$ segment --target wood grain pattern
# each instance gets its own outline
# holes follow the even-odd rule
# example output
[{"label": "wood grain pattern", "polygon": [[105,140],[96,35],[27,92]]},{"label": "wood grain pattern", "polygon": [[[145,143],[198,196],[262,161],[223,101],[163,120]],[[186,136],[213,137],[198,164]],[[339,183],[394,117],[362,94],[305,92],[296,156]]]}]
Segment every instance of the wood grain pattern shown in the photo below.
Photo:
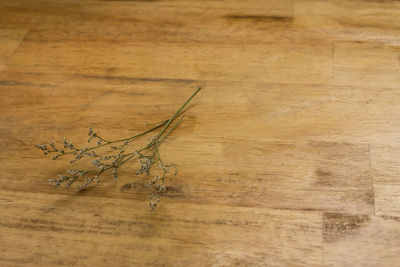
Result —
[{"label": "wood grain pattern", "polygon": [[[387,266],[398,266],[397,256],[400,250],[399,233],[400,222],[398,217],[384,216],[375,216],[346,214],[328,213],[324,215],[324,262],[326,266]],[[349,250],[353,252],[349,256]]]},{"label": "wood grain pattern", "polygon": [[13,29],[1,28],[0,26],[0,71],[4,69],[7,62],[10,58],[26,34],[28,30],[20,29]]},{"label": "wood grain pattern", "polygon": [[[319,213],[223,206],[213,204],[203,205],[165,203],[153,214],[143,207],[144,203],[125,199],[82,196],[45,195],[32,193],[2,193],[4,210],[8,216],[2,220],[0,227],[4,242],[2,246],[16,248],[13,252],[1,251],[0,261],[7,264],[39,263],[51,265],[63,263],[69,265],[166,265],[184,266],[195,264],[219,266],[245,264],[265,265],[271,262],[289,264],[294,261],[304,265],[320,265],[322,261],[321,246],[321,232],[322,218]],[[281,247],[285,247],[291,252],[282,254]],[[35,245],[29,240],[43,240]],[[21,217],[20,212],[24,212],[25,216]]]},{"label": "wood grain pattern", "polygon": [[[22,1],[2,0],[0,6],[0,266],[366,266],[399,266],[400,241],[400,107],[400,1],[349,0],[220,1],[144,0],[119,1],[105,0],[42,0]],[[168,191],[154,213],[148,210],[148,192],[143,185],[147,178],[135,175],[139,165],[135,163],[122,167],[118,183],[105,175],[101,183],[84,191],[55,189],[45,182],[71,166],[67,160],[52,160],[33,148],[34,144],[67,138],[84,145],[89,125],[110,139],[133,135],[145,129],[144,120],[159,121],[176,110],[199,85],[205,88],[189,106],[184,122],[160,149],[165,161],[179,164],[179,175],[167,178]]]},{"label": "wood grain pattern", "polygon": [[367,43],[359,43],[337,42],[335,45],[334,53],[335,75],[335,84],[340,85],[347,85],[367,87],[377,87],[394,88],[398,87],[400,80],[399,69],[400,71],[400,62],[399,58],[400,54],[400,50],[398,46],[382,45],[384,44],[371,42]]}]

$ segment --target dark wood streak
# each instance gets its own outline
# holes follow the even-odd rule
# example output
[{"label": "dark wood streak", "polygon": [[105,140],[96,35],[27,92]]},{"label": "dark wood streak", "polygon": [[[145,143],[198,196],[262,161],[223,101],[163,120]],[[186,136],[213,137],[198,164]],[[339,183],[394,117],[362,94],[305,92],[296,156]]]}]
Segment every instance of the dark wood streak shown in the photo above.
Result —
[{"label": "dark wood streak", "polygon": [[267,23],[272,22],[285,22],[285,23],[294,21],[293,20],[293,17],[285,16],[276,16],[256,15],[245,15],[231,14],[233,15],[229,15],[223,16],[223,18],[231,20],[236,20],[240,21],[240,20],[244,21],[263,22]]},{"label": "dark wood streak", "polygon": [[332,172],[324,170],[319,168],[316,171],[317,180],[315,184],[317,186],[332,186],[335,182],[336,180],[334,175]]},{"label": "dark wood streak", "polygon": [[392,220],[398,222],[400,222],[400,216],[393,216],[384,215],[380,216],[380,217],[386,220]]},{"label": "dark wood streak", "polygon": [[108,2],[157,2],[160,0],[101,0],[99,1]]},{"label": "dark wood streak", "polygon": [[38,83],[24,82],[12,80],[0,80],[0,86],[32,86],[49,87],[54,87],[54,86],[50,84]]},{"label": "dark wood streak", "polygon": [[133,227],[141,227],[139,228],[147,227],[147,223],[140,222],[136,222],[117,220],[112,220],[102,219],[101,224],[97,226],[97,229],[86,229],[85,225],[81,223],[72,223],[74,222],[62,223],[60,224],[53,221],[50,221],[37,218],[33,218],[29,219],[23,219],[19,222],[5,223],[0,222],[0,226],[2,227],[18,229],[40,231],[46,232],[47,231],[57,232],[84,233],[89,233],[118,236],[123,235],[122,233],[117,233],[116,231],[118,227],[123,226],[127,227],[133,231]]},{"label": "dark wood streak", "polygon": [[139,77],[117,76],[101,75],[90,75],[76,74],[75,76],[82,78],[89,79],[97,79],[112,80],[116,80],[134,82],[163,82],[184,83],[190,83],[199,82],[198,80],[190,79],[183,79],[163,78],[159,78]]}]

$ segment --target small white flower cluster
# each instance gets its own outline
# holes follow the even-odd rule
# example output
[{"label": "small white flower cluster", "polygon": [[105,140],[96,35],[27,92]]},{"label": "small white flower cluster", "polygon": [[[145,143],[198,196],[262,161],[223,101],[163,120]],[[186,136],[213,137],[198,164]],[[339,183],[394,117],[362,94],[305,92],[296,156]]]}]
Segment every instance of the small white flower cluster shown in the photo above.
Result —
[{"label": "small white flower cluster", "polygon": [[150,202],[149,203],[150,209],[153,211],[157,206],[160,201],[160,197],[159,194],[151,194],[149,197]]},{"label": "small white flower cluster", "polygon": [[58,179],[49,179],[48,182],[51,183],[55,184],[55,186],[59,186],[63,183],[65,183],[65,188],[69,188],[77,179],[87,174],[87,171],[77,170],[71,169],[66,171],[68,175],[60,174],[58,175]]},{"label": "small white flower cluster", "polygon": [[154,163],[151,156],[139,156],[140,160],[141,166],[140,170],[136,173],[138,174],[144,174],[149,175],[151,167]]}]

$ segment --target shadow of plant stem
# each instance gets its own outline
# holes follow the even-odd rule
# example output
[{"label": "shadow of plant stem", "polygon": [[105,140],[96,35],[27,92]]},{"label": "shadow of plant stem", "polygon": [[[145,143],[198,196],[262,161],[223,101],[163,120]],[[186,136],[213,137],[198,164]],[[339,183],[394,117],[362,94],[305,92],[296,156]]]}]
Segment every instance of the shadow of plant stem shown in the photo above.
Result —
[{"label": "shadow of plant stem", "polygon": [[[79,191],[84,189],[94,182],[99,183],[101,175],[110,169],[114,179],[118,180],[118,169],[127,162],[135,158],[139,159],[141,165],[138,174],[150,175],[151,169],[155,164],[161,171],[162,175],[157,175],[144,186],[151,188],[152,192],[149,197],[150,201],[149,203],[151,210],[155,209],[160,200],[160,196],[166,192],[165,179],[168,172],[172,170],[176,176],[178,170],[176,164],[165,164],[161,158],[159,150],[160,146],[177,127],[182,123],[184,116],[184,109],[194,97],[201,89],[200,86],[175,113],[170,118],[160,122],[151,124],[146,123],[146,126],[151,128],[136,135],[126,138],[115,140],[109,140],[102,137],[89,128],[89,134],[88,144],[93,140],[97,142],[95,146],[79,148],[69,141],[65,139],[63,142],[63,148],[57,148],[53,140],[50,144],[35,145],[42,150],[45,155],[54,153],[53,160],[55,160],[66,155],[70,155],[74,157],[69,163],[73,163],[85,157],[91,157],[95,168],[82,170],[78,169],[69,169],[63,174],[59,174],[57,179],[49,179],[48,182],[58,187],[62,185],[66,188],[70,188],[72,184],[80,180],[85,181],[78,186]],[[149,138],[149,142],[143,147],[132,152],[128,153],[127,150],[132,143],[142,137],[157,131],[159,130],[157,135]],[[112,151],[110,154],[100,154],[99,149],[108,148]]]}]

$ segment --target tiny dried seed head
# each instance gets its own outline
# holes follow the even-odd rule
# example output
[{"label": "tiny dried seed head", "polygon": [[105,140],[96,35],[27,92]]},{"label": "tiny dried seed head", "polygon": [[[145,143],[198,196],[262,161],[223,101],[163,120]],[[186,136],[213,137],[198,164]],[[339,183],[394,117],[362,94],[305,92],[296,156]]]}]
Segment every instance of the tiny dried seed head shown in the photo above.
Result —
[{"label": "tiny dried seed head", "polygon": [[118,180],[117,168],[113,168],[112,175],[114,179],[114,180]]}]

